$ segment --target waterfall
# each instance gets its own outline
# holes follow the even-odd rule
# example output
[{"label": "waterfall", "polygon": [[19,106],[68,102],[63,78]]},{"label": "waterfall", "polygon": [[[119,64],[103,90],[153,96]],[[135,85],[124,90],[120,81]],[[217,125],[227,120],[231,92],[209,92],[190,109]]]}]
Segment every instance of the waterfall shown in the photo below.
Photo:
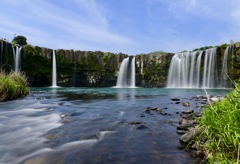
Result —
[{"label": "waterfall", "polygon": [[200,74],[201,66],[201,62],[203,51],[200,51],[200,54],[198,55],[196,67],[196,77],[197,75],[196,79],[196,83],[195,87],[198,88],[200,87]]},{"label": "waterfall", "polygon": [[226,88],[230,87],[230,85],[231,85],[227,76],[228,74],[228,56],[230,52],[231,54],[233,46],[231,45],[227,47],[224,53],[223,60],[222,58],[222,63],[221,78],[221,87]]},{"label": "waterfall", "polygon": [[203,55],[203,51],[188,52],[176,53],[173,57],[171,61],[169,71],[167,85],[168,88],[202,88],[200,87],[207,88],[211,88],[218,87],[218,71],[217,67],[216,48],[213,48],[206,50],[204,57],[203,70],[203,75],[201,72],[201,67]]},{"label": "waterfall", "polygon": [[217,66],[216,52],[216,48],[212,48],[207,50],[206,50],[204,62],[204,67],[202,87],[205,88],[213,88],[217,86],[216,83],[218,81]]},{"label": "waterfall", "polygon": [[[20,65],[21,55],[21,51],[22,47],[18,45],[14,45],[14,46],[12,45],[13,52],[14,58],[15,64],[14,62],[15,66],[14,64],[15,68],[15,70],[13,71],[18,72],[20,71]],[[14,48],[15,47],[15,50]]]},{"label": "waterfall", "polygon": [[56,63],[56,59],[55,50],[53,50],[52,59],[52,87],[58,87],[57,84],[57,72]]},{"label": "waterfall", "polygon": [[130,60],[129,57],[125,58],[122,62],[120,66],[120,69],[118,74],[117,83],[116,87],[119,88],[134,88],[135,86],[135,58],[134,56],[132,60],[131,61],[131,65],[129,61],[130,61]]},{"label": "waterfall", "polygon": [[135,58],[134,56],[131,62],[131,74],[130,87],[133,88],[135,87]]}]

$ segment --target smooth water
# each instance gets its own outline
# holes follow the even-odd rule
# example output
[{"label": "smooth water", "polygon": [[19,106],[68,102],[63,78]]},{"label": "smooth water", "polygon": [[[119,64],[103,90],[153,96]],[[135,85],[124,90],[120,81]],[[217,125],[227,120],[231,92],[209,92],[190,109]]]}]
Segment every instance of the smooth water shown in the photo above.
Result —
[{"label": "smooth water", "polygon": [[[193,96],[205,94],[204,90],[152,88],[154,89],[134,88],[130,89],[110,88],[31,88],[31,94],[25,98],[7,102],[0,102],[0,163],[50,163],[121,163],[198,163],[199,161],[195,159],[187,152],[180,148],[179,136],[176,132],[179,116],[176,112],[180,112],[188,109],[192,109],[196,110],[200,108],[199,102],[192,100]],[[161,115],[153,111],[149,113],[142,112],[148,107],[158,107],[163,109],[169,115]],[[192,105],[189,107],[184,107],[171,101],[171,97],[180,97],[182,102],[188,101]],[[225,95],[229,90],[207,90],[209,94],[218,95]]]}]

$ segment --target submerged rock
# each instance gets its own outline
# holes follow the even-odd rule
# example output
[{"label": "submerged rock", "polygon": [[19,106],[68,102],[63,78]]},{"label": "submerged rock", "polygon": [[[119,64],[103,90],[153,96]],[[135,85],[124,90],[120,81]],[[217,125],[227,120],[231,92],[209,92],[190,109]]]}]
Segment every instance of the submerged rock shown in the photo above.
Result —
[{"label": "submerged rock", "polygon": [[172,97],[174,98],[171,98],[172,101],[180,101],[180,98]]},{"label": "submerged rock", "polygon": [[182,105],[186,107],[189,107],[190,105],[190,103],[188,102],[183,102]]}]

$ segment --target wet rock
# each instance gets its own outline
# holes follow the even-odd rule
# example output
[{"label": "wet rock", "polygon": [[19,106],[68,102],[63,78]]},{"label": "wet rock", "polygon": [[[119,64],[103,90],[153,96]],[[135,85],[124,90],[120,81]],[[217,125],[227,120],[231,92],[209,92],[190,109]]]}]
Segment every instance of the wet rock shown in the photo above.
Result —
[{"label": "wet rock", "polygon": [[48,140],[53,139],[56,137],[56,136],[52,134],[48,134],[44,136],[46,137],[44,138],[50,139]]},{"label": "wet rock", "polygon": [[190,103],[188,102],[183,102],[182,105],[186,107],[189,107],[190,105]]},{"label": "wet rock", "polygon": [[187,133],[189,131],[185,130],[177,130],[177,133],[182,135],[183,134]]},{"label": "wet rock", "polygon": [[197,117],[201,117],[201,113],[200,112],[196,112],[195,114],[194,112],[194,116]]},{"label": "wet rock", "polygon": [[143,124],[143,122],[128,122],[128,125],[138,125]]},{"label": "wet rock", "polygon": [[141,114],[140,117],[145,117],[145,115],[143,114]]},{"label": "wet rock", "polygon": [[188,120],[183,118],[182,117],[179,121],[179,124],[184,125],[184,124],[188,124]]},{"label": "wet rock", "polygon": [[144,109],[143,112],[146,113],[150,114],[151,112],[151,110],[147,108],[148,109]]},{"label": "wet rock", "polygon": [[222,100],[224,98],[222,97],[213,97],[209,99],[213,102],[216,102]]},{"label": "wet rock", "polygon": [[172,101],[180,101],[180,98],[172,97],[174,98],[171,98]]},{"label": "wet rock", "polygon": [[180,139],[181,142],[188,143],[193,140],[196,136],[198,136],[202,133],[204,129],[199,127],[196,127],[196,128],[190,131],[189,131],[181,136]]},{"label": "wet rock", "polygon": [[191,119],[193,115],[194,114],[188,114],[182,113],[179,115],[183,118],[187,119]]},{"label": "wet rock", "polygon": [[194,110],[192,109],[188,110],[181,112],[185,114],[190,114],[194,113]]},{"label": "wet rock", "polygon": [[186,124],[182,124],[177,126],[177,129],[180,130],[187,130],[192,127],[194,127],[194,124],[188,123]]},{"label": "wet rock", "polygon": [[140,125],[136,127],[136,130],[141,130],[148,129],[148,127],[144,125]]},{"label": "wet rock", "polygon": [[82,115],[82,113],[80,112],[75,112],[68,115],[71,117]]},{"label": "wet rock", "polygon": [[40,157],[34,157],[30,159],[25,160],[24,163],[25,164],[37,164],[35,163],[40,164],[44,164],[48,163],[48,162],[47,158],[43,156],[38,156]]}]

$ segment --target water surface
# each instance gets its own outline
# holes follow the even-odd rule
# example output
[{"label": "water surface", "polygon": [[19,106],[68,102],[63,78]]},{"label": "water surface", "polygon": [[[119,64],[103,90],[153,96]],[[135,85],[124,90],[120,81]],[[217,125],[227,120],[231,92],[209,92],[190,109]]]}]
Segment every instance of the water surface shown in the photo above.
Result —
[{"label": "water surface", "polygon": [[[195,101],[192,97],[199,95],[205,95],[204,91],[200,89],[189,89],[143,88],[128,88],[124,89],[116,88],[31,88],[31,94],[25,98],[7,102],[0,103],[0,163],[97,163],[198,163],[199,161],[193,158],[189,153],[182,149],[178,139],[179,135],[175,132],[178,124],[179,112],[189,109],[200,110],[200,102]],[[143,111],[148,107],[156,107],[161,108],[166,115],[160,114],[151,110],[150,114]],[[225,95],[230,90],[222,90],[207,90],[208,94],[215,95]],[[173,97],[179,97],[182,102],[190,102],[191,106],[185,107],[170,100]]]}]

